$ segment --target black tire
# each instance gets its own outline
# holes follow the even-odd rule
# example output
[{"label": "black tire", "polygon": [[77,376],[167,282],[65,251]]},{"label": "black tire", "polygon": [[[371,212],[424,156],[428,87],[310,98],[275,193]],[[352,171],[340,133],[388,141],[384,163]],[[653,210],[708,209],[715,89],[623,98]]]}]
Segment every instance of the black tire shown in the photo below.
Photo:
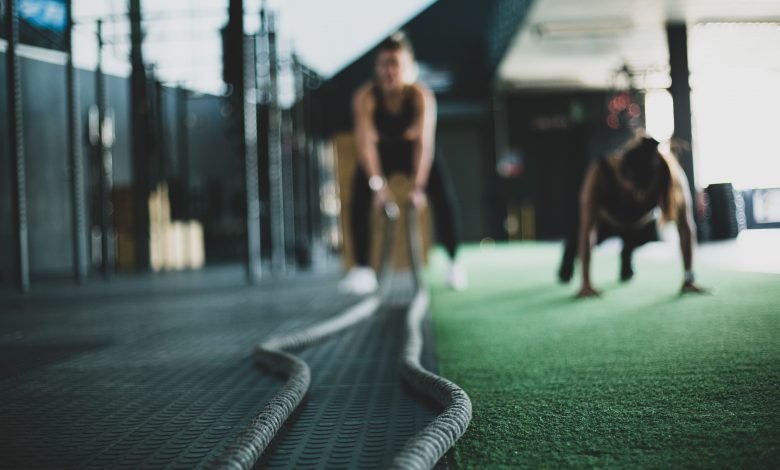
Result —
[{"label": "black tire", "polygon": [[[708,196],[709,203],[708,218],[710,230],[710,239],[714,240],[735,239],[739,233],[741,227],[740,220],[744,220],[744,214],[741,219],[738,213],[737,197],[731,183],[710,184],[705,190]],[[740,205],[744,212],[744,207]]]}]

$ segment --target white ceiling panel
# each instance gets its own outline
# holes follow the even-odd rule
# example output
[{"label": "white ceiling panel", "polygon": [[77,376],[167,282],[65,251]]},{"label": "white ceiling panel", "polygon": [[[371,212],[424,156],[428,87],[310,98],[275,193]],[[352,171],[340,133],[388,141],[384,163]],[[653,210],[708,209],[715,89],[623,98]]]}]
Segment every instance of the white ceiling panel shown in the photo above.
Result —
[{"label": "white ceiling panel", "polygon": [[[536,0],[523,29],[515,38],[499,68],[499,80],[504,87],[527,89],[602,89],[612,87],[618,70],[626,66],[635,73],[634,85],[641,88],[656,88],[668,86],[668,55],[665,26],[669,22],[684,22],[690,24],[705,22],[780,22],[780,0],[747,0],[737,1],[715,0]],[[734,48],[721,43],[713,43],[711,51],[703,53],[716,59],[721,47]]]}]

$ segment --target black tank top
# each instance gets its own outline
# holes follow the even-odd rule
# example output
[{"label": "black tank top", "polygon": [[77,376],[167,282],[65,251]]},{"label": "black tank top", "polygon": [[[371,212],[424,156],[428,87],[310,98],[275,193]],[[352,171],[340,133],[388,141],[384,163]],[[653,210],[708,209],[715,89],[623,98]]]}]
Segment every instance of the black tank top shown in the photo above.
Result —
[{"label": "black tank top", "polygon": [[403,140],[403,135],[412,124],[415,117],[415,109],[411,87],[405,87],[403,91],[402,102],[400,111],[396,113],[389,112],[385,104],[384,96],[378,86],[374,85],[372,89],[376,104],[374,114],[374,123],[379,135],[380,142],[385,141],[399,141]]},{"label": "black tank top", "polygon": [[415,119],[415,106],[411,87],[404,88],[400,111],[396,113],[389,112],[385,104],[384,96],[378,86],[374,85],[372,90],[376,105],[373,116],[374,124],[378,134],[378,151],[384,170],[387,174],[397,171],[411,174],[412,168],[413,142],[403,138],[403,134],[410,128]]},{"label": "black tank top", "polygon": [[599,165],[603,179],[603,183],[599,196],[599,201],[602,208],[611,218],[627,227],[632,226],[652,212],[658,204],[660,199],[660,188],[656,188],[645,200],[641,201],[636,200],[631,194],[623,189],[619,183],[613,167],[608,163],[607,158],[603,158],[599,161]]}]

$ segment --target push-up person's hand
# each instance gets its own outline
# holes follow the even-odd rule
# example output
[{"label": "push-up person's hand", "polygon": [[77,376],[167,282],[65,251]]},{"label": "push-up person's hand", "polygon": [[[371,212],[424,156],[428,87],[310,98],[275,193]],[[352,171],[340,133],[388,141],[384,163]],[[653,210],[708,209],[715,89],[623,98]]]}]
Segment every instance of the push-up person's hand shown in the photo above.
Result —
[{"label": "push-up person's hand", "polygon": [[583,284],[580,290],[575,297],[580,298],[591,298],[600,296],[600,292],[594,288],[589,284]]}]

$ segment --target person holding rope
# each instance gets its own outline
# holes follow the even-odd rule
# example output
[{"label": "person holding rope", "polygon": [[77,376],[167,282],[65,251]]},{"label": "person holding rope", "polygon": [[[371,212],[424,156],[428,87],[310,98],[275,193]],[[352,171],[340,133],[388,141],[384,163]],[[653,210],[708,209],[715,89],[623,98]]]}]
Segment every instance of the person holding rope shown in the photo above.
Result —
[{"label": "person holding rope", "polygon": [[[692,269],[692,255],[695,238],[691,199],[686,175],[675,159],[659,151],[659,142],[649,137],[641,137],[629,144],[623,152],[601,159],[590,167],[585,176],[580,198],[580,220],[578,237],[569,239],[569,243],[576,239],[582,267],[582,285],[576,297],[593,297],[601,294],[592,285],[590,277],[591,251],[593,245],[613,236],[619,236],[623,242],[621,257],[620,280],[627,281],[633,277],[632,257],[635,249],[648,242],[658,240],[657,215],[659,207],[661,222],[675,222],[678,231],[684,270],[684,277],[681,292],[706,292],[695,281]],[[573,271],[574,258],[565,254],[559,274],[561,281],[568,282]],[[573,247],[569,246],[566,251],[572,251]]]},{"label": "person holding rope", "polygon": [[375,77],[356,91],[353,98],[353,114],[359,164],[353,180],[353,194],[351,204],[351,230],[354,247],[356,264],[339,284],[341,292],[365,294],[375,291],[378,286],[376,274],[369,264],[370,213],[372,204],[378,208],[395,201],[385,178],[394,173],[408,174],[412,180],[412,188],[408,195],[409,201],[417,210],[426,207],[430,198],[434,211],[434,218],[439,238],[446,248],[451,261],[447,278],[448,286],[459,291],[467,286],[467,274],[462,265],[455,260],[460,238],[460,227],[454,205],[454,195],[439,159],[435,158],[436,100],[431,90],[416,80],[413,47],[403,32],[397,32],[378,45],[375,60]]}]

